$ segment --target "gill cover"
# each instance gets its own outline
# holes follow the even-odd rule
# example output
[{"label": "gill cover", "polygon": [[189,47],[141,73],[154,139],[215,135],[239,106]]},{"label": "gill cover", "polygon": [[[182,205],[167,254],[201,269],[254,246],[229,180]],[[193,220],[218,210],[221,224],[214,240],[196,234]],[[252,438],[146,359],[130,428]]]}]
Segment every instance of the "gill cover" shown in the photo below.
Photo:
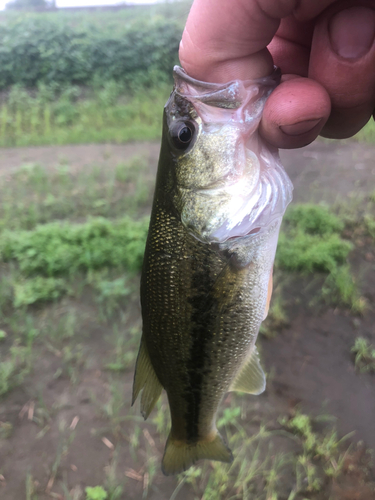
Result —
[{"label": "gill cover", "polygon": [[174,204],[186,229],[203,243],[222,243],[231,238],[246,236],[253,232],[258,232],[283,215],[292,197],[292,185],[280,162],[277,150],[264,142],[257,132],[265,101],[279,81],[279,74],[277,70],[269,77],[251,81],[233,81],[226,84],[212,84],[198,81],[188,76],[181,67],[175,66],[174,71],[175,87],[165,108],[170,142],[174,151],[176,192],[174,199]]}]

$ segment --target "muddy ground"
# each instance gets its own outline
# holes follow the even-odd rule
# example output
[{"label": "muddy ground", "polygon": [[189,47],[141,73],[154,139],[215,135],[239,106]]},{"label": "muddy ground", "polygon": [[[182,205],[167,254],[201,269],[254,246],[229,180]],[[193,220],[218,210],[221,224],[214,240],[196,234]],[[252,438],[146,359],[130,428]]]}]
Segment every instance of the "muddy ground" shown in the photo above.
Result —
[{"label": "muddy ground", "polygon": [[[0,401],[0,421],[12,423],[13,430],[9,438],[0,440],[0,500],[22,500],[27,498],[24,485],[28,473],[39,493],[35,498],[66,498],[60,487],[55,488],[59,480],[63,480],[70,490],[76,488],[77,496],[88,485],[103,484],[103,471],[113,459],[113,451],[105,440],[115,441],[113,429],[109,429],[98,408],[109,399],[109,375],[102,370],[102,359],[109,355],[105,327],[96,323],[89,305],[83,301],[80,306],[85,319],[85,363],[77,383],[73,385],[68,377],[54,377],[61,364],[59,357],[52,353],[41,352],[30,377]],[[353,444],[363,440],[366,449],[375,449],[375,375],[356,373],[350,350],[356,337],[361,335],[375,342],[375,264],[372,247],[363,241],[354,255],[352,264],[357,271],[361,289],[370,306],[363,317],[353,317],[346,311],[321,305],[311,306],[311,289],[304,280],[285,285],[284,298],[289,323],[271,339],[261,338],[261,352],[269,378],[266,393],[250,401],[253,415],[258,412],[259,418],[288,413],[298,405],[304,412],[314,415],[325,413],[336,417],[340,436],[356,431],[349,439]],[[375,147],[350,142],[340,143],[321,141],[298,151],[282,152],[283,162],[295,186],[294,199],[299,202],[325,202],[360,207],[364,197],[375,190]],[[25,163],[37,162],[47,167],[63,161],[77,169],[96,164],[104,168],[138,154],[148,153],[151,170],[156,170],[159,143],[148,144],[67,146],[0,150],[0,175],[6,175]],[[358,474],[339,486],[321,493],[321,500],[335,499],[366,500],[375,499],[375,491],[371,482],[374,478]],[[50,486],[51,469],[56,461],[56,452],[61,434],[58,428],[62,421],[77,426],[75,438],[59,467],[59,473]],[[169,499],[176,483],[159,475],[148,497],[157,500]],[[121,446],[115,466],[121,471],[139,468],[127,446]],[[142,498],[144,484],[130,473],[127,477],[126,489],[121,498]],[[133,376],[130,370],[120,375],[124,401],[129,403]],[[38,425],[27,417],[38,409],[44,409],[45,425]],[[140,313],[138,300],[133,300],[132,309],[136,318]],[[177,498],[191,498],[187,487]],[[125,433],[127,424],[125,420],[119,424]],[[163,449],[156,445],[159,459]]]}]

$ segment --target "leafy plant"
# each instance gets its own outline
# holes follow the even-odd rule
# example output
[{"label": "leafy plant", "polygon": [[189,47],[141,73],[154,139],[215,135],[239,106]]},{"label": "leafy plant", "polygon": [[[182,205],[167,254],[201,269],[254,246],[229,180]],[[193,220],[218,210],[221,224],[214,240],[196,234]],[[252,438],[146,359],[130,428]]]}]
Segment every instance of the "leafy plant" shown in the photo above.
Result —
[{"label": "leafy plant", "polygon": [[107,492],[100,486],[97,486],[93,487],[87,487],[85,488],[86,496],[86,500],[105,500],[109,497],[108,496]]},{"label": "leafy plant", "polygon": [[156,16],[124,23],[120,21],[121,15],[106,25],[102,23],[100,31],[93,23],[72,23],[68,16],[42,16],[30,13],[26,16],[10,17],[0,25],[0,37],[2,49],[0,56],[0,89],[16,84],[34,88],[38,83],[83,84],[95,81],[105,82],[110,81],[136,82],[140,84],[148,84],[156,79],[165,81],[170,78],[170,69],[177,60],[178,45],[180,40],[183,24]]}]

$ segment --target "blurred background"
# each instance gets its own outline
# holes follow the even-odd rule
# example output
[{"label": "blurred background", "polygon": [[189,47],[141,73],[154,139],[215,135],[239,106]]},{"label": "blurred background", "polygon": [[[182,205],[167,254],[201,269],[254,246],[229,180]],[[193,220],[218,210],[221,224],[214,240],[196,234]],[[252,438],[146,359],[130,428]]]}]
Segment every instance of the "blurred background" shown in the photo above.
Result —
[{"label": "blurred background", "polygon": [[285,217],[276,259],[274,293],[269,315],[261,328],[258,345],[268,381],[266,392],[259,397],[230,393],[225,396],[218,417],[218,425],[236,456],[231,466],[206,460],[177,477],[164,477],[159,468],[169,427],[168,407],[164,396],[145,423],[140,416],[138,403],[130,407],[133,372],[141,331],[139,280],[160,145],[162,111],[172,87],[172,70],[190,3],[182,1],[139,6],[134,2],[16,0],[1,4],[0,35],[0,500],[120,500],[124,499],[187,500],[368,500],[375,499],[375,478],[373,461],[375,400],[375,252],[375,128],[372,123],[353,139],[344,141],[319,140],[302,150],[281,152],[283,162],[295,186],[294,200]]}]

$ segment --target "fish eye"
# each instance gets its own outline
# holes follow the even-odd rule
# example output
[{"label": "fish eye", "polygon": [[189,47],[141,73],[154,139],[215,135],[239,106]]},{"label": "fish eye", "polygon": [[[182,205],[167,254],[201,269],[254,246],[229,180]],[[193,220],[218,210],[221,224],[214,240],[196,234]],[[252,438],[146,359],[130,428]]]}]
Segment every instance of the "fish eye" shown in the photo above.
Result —
[{"label": "fish eye", "polygon": [[172,133],[171,135],[173,140],[173,142],[176,148],[182,150],[187,149],[193,138],[195,129],[193,125],[189,122],[183,122],[178,124],[178,125]]}]

